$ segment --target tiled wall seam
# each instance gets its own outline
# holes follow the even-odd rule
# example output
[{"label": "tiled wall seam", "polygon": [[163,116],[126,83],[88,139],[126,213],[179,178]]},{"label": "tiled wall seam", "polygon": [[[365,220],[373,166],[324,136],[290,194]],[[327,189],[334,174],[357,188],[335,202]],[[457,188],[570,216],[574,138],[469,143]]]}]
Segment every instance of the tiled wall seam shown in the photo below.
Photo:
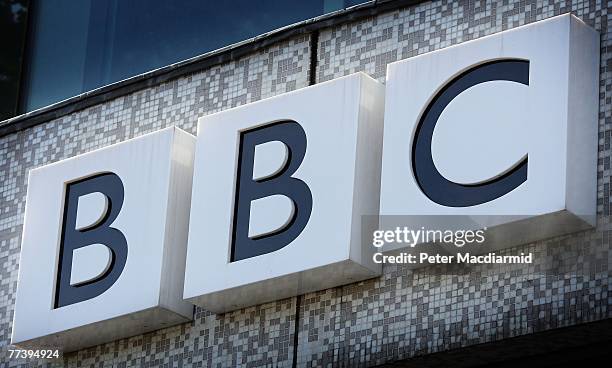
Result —
[{"label": "tiled wall seam", "polygon": [[[610,230],[610,168],[612,120],[612,44],[607,1],[534,1],[496,0],[490,1],[433,1],[320,31],[318,46],[317,81],[324,81],[362,70],[383,82],[388,63],[571,11],[601,33],[601,58],[597,204],[598,222],[597,229],[518,247],[504,252],[535,252],[536,264],[527,265],[436,266],[412,272],[399,265],[386,265],[380,278],[305,295],[300,306],[297,366],[370,366],[404,358],[612,317]],[[300,37],[271,47],[247,57],[89,108],[0,139],[0,354],[4,354],[10,339],[28,170],[174,124],[194,134],[197,117],[309,85],[309,37]],[[73,367],[167,367],[292,366],[295,298],[290,298],[217,316],[197,308],[194,322],[68,354],[60,364]],[[2,366],[40,366],[35,362],[5,362]]]}]

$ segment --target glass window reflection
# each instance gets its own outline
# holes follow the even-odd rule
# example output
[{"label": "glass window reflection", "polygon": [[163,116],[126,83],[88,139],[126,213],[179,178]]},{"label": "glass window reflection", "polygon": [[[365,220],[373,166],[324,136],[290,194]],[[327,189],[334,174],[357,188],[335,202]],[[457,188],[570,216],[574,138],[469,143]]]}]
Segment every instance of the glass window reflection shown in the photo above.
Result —
[{"label": "glass window reflection", "polygon": [[229,45],[284,26],[363,2],[356,0],[310,0],[306,1],[262,0],[199,1],[195,0],[169,1],[153,0],[108,0],[104,1],[88,0],[45,0],[35,2],[32,17],[34,24],[28,73],[25,110],[30,111],[93,89]]}]

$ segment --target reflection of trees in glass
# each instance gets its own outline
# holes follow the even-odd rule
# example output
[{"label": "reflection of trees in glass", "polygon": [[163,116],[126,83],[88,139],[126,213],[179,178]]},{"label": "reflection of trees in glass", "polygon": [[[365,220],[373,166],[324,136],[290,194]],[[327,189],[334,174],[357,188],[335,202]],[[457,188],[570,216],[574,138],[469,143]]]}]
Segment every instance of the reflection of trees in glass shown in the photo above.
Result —
[{"label": "reflection of trees in glass", "polygon": [[28,0],[0,0],[0,37],[2,46],[0,49],[0,121],[15,115],[18,97],[19,77],[21,66],[21,61],[24,43],[26,19],[27,13]]}]

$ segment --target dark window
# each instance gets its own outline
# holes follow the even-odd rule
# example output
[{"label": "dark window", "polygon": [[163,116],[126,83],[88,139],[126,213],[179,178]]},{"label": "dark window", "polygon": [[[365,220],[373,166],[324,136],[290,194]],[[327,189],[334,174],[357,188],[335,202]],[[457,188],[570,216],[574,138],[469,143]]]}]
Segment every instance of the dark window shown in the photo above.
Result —
[{"label": "dark window", "polygon": [[30,111],[102,86],[226,46],[284,26],[366,1],[352,0],[318,0],[298,1],[276,0],[184,0],[180,1],[142,0],[108,0],[104,1],[80,0],[34,0],[30,18],[33,22],[25,96],[25,110]]},{"label": "dark window", "polygon": [[2,47],[0,53],[0,120],[6,119],[15,115],[17,111],[18,96],[19,90],[21,69],[26,29],[26,25],[28,2],[27,0],[0,0],[0,32],[2,43]]}]

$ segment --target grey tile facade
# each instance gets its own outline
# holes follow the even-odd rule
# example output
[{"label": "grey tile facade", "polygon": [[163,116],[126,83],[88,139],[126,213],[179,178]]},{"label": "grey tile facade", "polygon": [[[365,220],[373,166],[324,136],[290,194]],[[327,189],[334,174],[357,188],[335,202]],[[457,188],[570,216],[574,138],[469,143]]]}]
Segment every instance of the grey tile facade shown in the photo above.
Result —
[{"label": "grey tile facade", "polygon": [[[599,1],[433,1],[320,31],[317,54],[316,81],[324,81],[361,70],[384,82],[387,63],[571,11],[601,33],[601,52],[598,186],[598,224],[597,229],[519,247],[536,255],[534,265],[435,266],[412,272],[399,265],[385,265],[381,278],[300,296],[297,352],[294,348],[297,297],[220,315],[196,309],[194,322],[68,354],[58,365],[73,367],[182,367],[291,366],[296,353],[298,366],[369,366],[414,356],[612,317],[612,296],[609,291],[612,275],[610,187],[612,179],[610,167],[612,126],[612,24],[608,22],[608,3]],[[285,41],[244,58],[94,106],[20,132],[0,137],[0,358],[1,366],[40,366],[48,363],[17,361],[8,363],[5,355],[10,339],[28,170],[174,124],[194,134],[197,117],[309,85],[310,36]]]}]

